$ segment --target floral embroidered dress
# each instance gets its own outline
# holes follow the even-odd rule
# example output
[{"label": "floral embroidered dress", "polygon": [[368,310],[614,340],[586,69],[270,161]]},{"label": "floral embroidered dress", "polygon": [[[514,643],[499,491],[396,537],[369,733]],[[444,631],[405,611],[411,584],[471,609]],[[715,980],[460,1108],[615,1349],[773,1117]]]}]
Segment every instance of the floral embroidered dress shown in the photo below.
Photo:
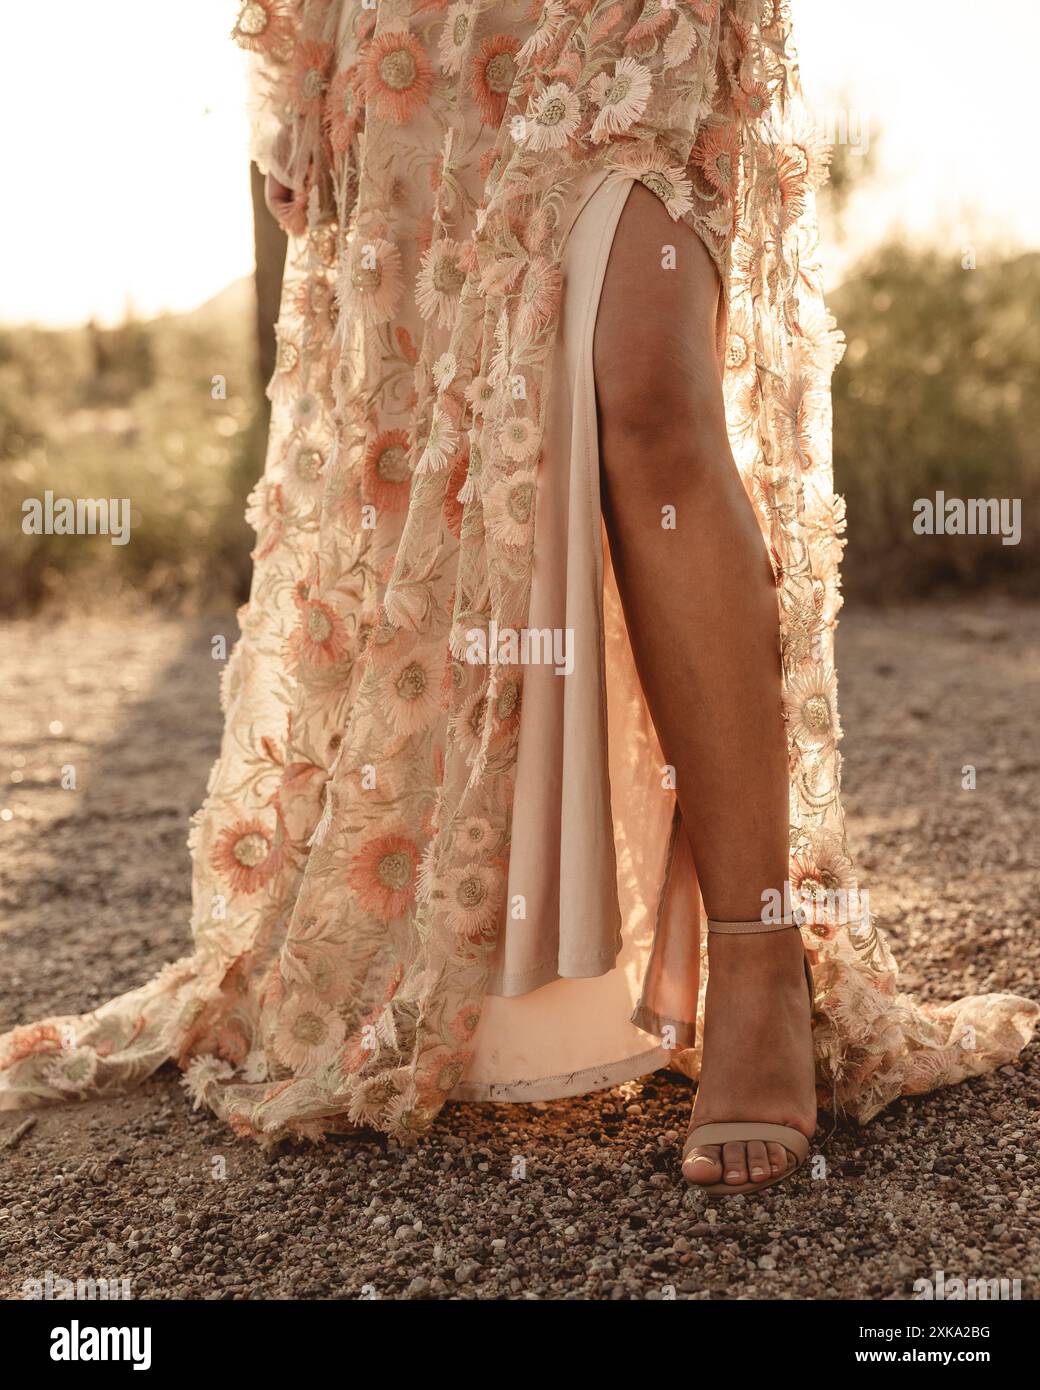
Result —
[{"label": "floral embroidered dress", "polygon": [[[708,250],[719,270],[726,313],[725,392],[732,447],[773,561],[778,591],[791,777],[791,885],[819,901],[804,932],[817,978],[815,1036],[821,1097],[863,1121],[891,1100],[995,1067],[1017,1054],[1035,1027],[1036,1005],[997,994],[928,1007],[899,992],[892,956],[869,919],[833,908],[857,897],[843,826],[832,649],[844,508],[831,487],[829,381],[842,341],[823,305],[815,256],[814,196],[828,158],[800,104],[787,0],[378,0],[246,0],[234,34],[257,59],[257,157],[295,191],[266,471],[249,503],[257,538],[253,587],[224,683],[225,739],[192,835],[194,952],[140,988],[87,1015],[19,1027],[0,1039],[0,1106],[8,1108],[118,1092],[176,1058],[196,1099],[262,1142],[364,1124],[407,1138],[428,1130],[448,1095],[464,1095],[477,1053],[500,1058],[510,940],[517,942],[514,835],[538,822],[538,775],[524,693],[535,674],[514,651],[497,661],[473,660],[473,638],[524,632],[554,552],[553,482],[574,465],[552,431],[568,315],[583,292],[584,241],[621,208],[609,192],[642,181]],[[608,712],[610,752],[585,768],[591,784],[620,796],[616,765],[665,819],[650,890],[630,891],[631,831],[617,834],[618,895],[604,896],[602,941],[627,937],[636,911],[654,942],[639,960],[641,994],[631,1023],[659,1065],[671,1046],[684,1069],[696,1074],[699,911],[688,851],[637,686]],[[605,667],[622,648],[606,559],[598,627]],[[578,983],[535,979],[529,1001]],[[603,895],[567,860],[581,897]]]}]

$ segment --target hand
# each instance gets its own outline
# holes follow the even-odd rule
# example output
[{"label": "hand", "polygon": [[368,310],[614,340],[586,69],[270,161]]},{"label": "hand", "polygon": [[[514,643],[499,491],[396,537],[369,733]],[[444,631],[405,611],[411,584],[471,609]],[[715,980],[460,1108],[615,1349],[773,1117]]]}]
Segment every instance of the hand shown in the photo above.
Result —
[{"label": "hand", "polygon": [[280,182],[272,173],[268,173],[266,178],[265,195],[267,206],[274,217],[285,230],[290,230],[288,223],[292,220],[291,216],[294,198],[294,191]]}]

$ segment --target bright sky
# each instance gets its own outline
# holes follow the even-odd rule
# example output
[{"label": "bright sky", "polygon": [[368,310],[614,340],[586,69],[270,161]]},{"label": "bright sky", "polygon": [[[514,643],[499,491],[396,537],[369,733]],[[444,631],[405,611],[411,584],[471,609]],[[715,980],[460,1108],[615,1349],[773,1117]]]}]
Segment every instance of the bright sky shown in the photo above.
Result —
[{"label": "bright sky", "polygon": [[120,319],[128,295],[140,314],[194,307],[252,268],[252,239],[243,56],[229,37],[238,9],[237,0],[46,0],[5,0],[0,9],[0,50],[5,56],[0,106],[4,153],[3,271],[0,275],[0,320],[75,323],[94,313],[105,319]]},{"label": "bright sky", "polygon": [[[82,0],[6,0],[0,11],[0,50],[8,56],[0,96],[5,192],[0,320],[75,323],[91,315],[117,320],[129,297],[141,314],[194,307],[251,268],[251,236],[242,63],[228,35],[238,8],[236,0],[106,0],[88,5]],[[836,0],[793,0],[796,36],[810,104],[825,118],[840,110],[865,123],[868,139],[882,133],[880,177],[854,209],[854,250],[863,248],[895,223],[950,245],[1040,246],[1040,208],[1026,142],[1035,120],[1035,56],[1040,47],[1040,4],[1030,0],[878,0],[865,7]],[[848,257],[831,252],[832,281]]]},{"label": "bright sky", "polygon": [[794,28],[807,97],[819,121],[837,108],[863,120],[879,133],[879,176],[854,203],[849,229],[855,239],[844,256],[831,247],[831,283],[847,258],[896,226],[950,248],[996,246],[1006,250],[1040,247],[1040,206],[1033,165],[1022,135],[1035,124],[1036,53],[1040,35],[1040,4],[1035,0],[875,0],[867,6],[841,0],[792,0]]}]

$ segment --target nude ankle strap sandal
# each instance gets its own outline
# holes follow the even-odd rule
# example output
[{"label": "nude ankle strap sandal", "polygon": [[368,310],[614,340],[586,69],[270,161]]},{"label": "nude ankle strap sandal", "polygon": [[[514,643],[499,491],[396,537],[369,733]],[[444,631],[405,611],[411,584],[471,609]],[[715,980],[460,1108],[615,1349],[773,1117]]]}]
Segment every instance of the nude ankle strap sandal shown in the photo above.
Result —
[{"label": "nude ankle strap sandal", "polygon": [[[683,1162],[694,1148],[736,1142],[762,1141],[780,1143],[795,1160],[782,1174],[743,1184],[720,1183],[703,1186],[702,1191],[711,1196],[734,1195],[754,1193],[789,1178],[805,1160],[809,1152],[810,1142],[801,1132],[789,1126],[763,1122],[740,1121],[698,1125],[689,1131],[683,1151]],[[800,927],[800,921],[792,920],[768,925],[759,920],[739,922],[719,922],[708,919],[708,931],[723,934],[757,934]],[[804,963],[811,1012],[814,1006],[815,992],[812,972],[807,956]]]}]

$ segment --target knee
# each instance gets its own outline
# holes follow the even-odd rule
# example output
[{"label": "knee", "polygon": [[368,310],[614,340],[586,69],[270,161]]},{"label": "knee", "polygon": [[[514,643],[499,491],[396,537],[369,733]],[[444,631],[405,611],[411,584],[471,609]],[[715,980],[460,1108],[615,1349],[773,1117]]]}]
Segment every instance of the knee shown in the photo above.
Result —
[{"label": "knee", "polygon": [[596,359],[596,385],[603,463],[608,474],[622,471],[638,485],[651,480],[672,489],[691,486],[716,466],[731,466],[721,389],[717,381],[702,380],[686,361],[658,353],[651,362],[634,345],[631,353],[616,360]]}]

